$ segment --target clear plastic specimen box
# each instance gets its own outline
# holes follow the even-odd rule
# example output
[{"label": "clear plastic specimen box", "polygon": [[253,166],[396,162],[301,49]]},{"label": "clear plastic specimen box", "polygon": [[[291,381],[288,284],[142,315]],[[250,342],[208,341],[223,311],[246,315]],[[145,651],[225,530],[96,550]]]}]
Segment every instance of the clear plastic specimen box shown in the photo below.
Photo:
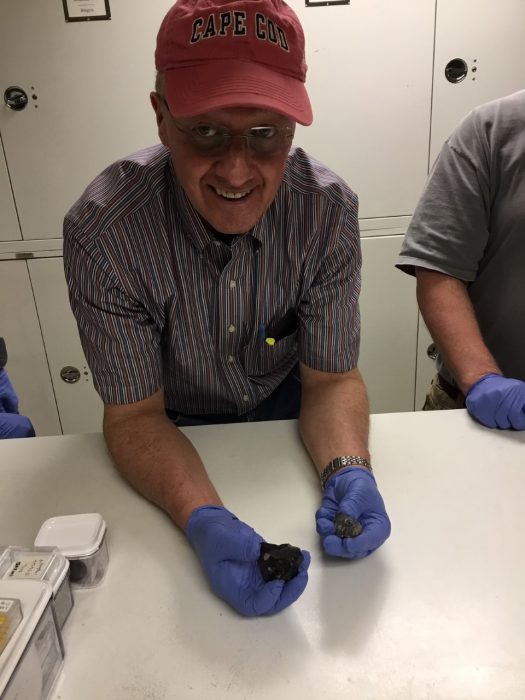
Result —
[{"label": "clear plastic specimen box", "polygon": [[68,576],[69,570],[69,561],[57,548],[49,547],[40,547],[28,548],[12,546],[6,548],[4,552],[0,554],[0,578],[15,580],[43,580],[50,583],[53,593],[53,602],[58,624],[62,628],[73,606],[73,600]]},{"label": "clear plastic specimen box", "polygon": [[17,600],[22,614],[5,647],[0,653],[0,700],[48,700],[60,673],[64,660],[64,652],[60,633],[52,607],[52,589],[49,582],[40,580],[0,579],[0,600]]}]

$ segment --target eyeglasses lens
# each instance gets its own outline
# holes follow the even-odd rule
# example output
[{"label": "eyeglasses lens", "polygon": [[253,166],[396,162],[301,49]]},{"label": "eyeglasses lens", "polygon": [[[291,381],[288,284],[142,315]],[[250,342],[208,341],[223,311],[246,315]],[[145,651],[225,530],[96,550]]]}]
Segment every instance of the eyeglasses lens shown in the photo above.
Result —
[{"label": "eyeglasses lens", "polygon": [[230,149],[232,144],[235,139],[242,139],[245,143],[247,148],[252,154],[259,155],[274,155],[284,150],[292,135],[287,131],[278,131],[271,136],[267,137],[263,136],[256,132],[244,134],[232,134],[228,132],[218,132],[214,135],[202,136],[190,130],[188,135],[193,146],[200,153],[214,156],[225,155]]}]

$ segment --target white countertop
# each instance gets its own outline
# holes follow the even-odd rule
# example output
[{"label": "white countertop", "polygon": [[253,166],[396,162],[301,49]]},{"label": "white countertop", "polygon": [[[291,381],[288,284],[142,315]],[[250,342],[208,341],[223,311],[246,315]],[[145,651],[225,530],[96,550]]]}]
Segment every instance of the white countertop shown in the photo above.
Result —
[{"label": "white countertop", "polygon": [[227,506],[270,542],[289,542],[310,550],[312,558],[308,588],[294,606],[271,618],[243,619],[212,594],[189,545],[166,516],[132,490],[110,465],[101,434],[0,441],[0,543],[30,545],[42,522],[53,515],[100,511],[108,526],[109,566],[106,578],[98,588],[74,592],[75,605],[64,629],[66,666],[54,696],[59,700],[178,700],[212,698],[239,700],[323,699],[390,700],[523,700],[525,696],[525,433],[492,431],[475,424],[463,410],[442,412],[372,415],[371,446],[376,477],[392,521],[392,535],[382,548],[366,559],[354,562],[330,559],[322,556],[313,518],[320,496],[316,475],[299,440],[294,421],[190,428],[184,430],[197,447]]}]

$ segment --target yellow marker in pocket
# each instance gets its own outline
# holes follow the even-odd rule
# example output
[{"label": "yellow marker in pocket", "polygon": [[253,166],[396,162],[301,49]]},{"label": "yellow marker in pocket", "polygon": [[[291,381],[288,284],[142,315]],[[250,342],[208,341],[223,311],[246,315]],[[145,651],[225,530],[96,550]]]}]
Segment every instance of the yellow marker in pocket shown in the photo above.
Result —
[{"label": "yellow marker in pocket", "polygon": [[270,337],[266,337],[268,338],[265,338],[265,343],[271,346],[275,345],[275,338]]}]

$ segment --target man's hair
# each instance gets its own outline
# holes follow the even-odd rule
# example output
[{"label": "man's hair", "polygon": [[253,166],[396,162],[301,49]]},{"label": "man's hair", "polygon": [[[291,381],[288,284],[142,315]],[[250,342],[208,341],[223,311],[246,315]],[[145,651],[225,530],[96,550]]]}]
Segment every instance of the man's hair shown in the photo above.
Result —
[{"label": "man's hair", "polygon": [[155,91],[159,94],[163,96],[164,96],[164,74],[161,72],[157,71],[155,81]]}]

